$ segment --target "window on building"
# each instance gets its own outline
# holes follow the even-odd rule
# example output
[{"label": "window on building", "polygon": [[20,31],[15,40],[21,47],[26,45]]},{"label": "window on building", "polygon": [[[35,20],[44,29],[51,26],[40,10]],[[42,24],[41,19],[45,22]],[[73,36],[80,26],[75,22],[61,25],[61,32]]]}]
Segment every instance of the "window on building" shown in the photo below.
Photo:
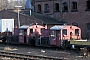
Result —
[{"label": "window on building", "polygon": [[87,3],[87,10],[90,10],[90,0],[89,0],[85,3]]},{"label": "window on building", "polygon": [[47,4],[45,4],[45,11],[46,13],[49,12],[49,5]]},{"label": "window on building", "polygon": [[78,23],[74,22],[71,24],[74,26],[78,26]]},{"label": "window on building", "polygon": [[72,2],[72,11],[78,11],[77,8],[77,2]]},{"label": "window on building", "polygon": [[67,35],[67,29],[63,29],[62,32],[63,35]]},{"label": "window on building", "polygon": [[30,29],[30,34],[33,34],[33,29]]},{"label": "window on building", "polygon": [[79,29],[75,29],[75,35],[79,35]]},{"label": "window on building", "polygon": [[41,5],[39,3],[38,8],[38,13],[42,12],[41,11]]},{"label": "window on building", "polygon": [[57,2],[55,5],[55,11],[59,11],[59,4]]},{"label": "window on building", "polygon": [[63,9],[64,13],[66,11],[68,11],[68,4],[69,3],[65,2],[63,4]]}]

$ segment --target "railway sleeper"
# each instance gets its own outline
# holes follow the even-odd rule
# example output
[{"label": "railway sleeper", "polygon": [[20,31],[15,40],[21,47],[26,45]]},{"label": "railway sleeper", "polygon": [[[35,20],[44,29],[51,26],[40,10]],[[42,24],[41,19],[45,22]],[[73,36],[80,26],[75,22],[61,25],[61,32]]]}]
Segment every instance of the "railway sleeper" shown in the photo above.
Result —
[{"label": "railway sleeper", "polygon": [[36,58],[27,57],[23,56],[13,55],[1,54],[0,55],[0,56],[5,57],[15,58],[20,59],[29,60],[27,59],[34,60],[39,60]]},{"label": "railway sleeper", "polygon": [[[4,51],[0,51],[1,54],[0,53],[0,57],[2,55],[3,56],[5,56],[6,54],[6,57],[18,58],[23,59],[36,59],[34,60],[44,59],[57,60],[67,60],[63,58],[50,57],[46,56],[41,56],[29,55],[20,53],[8,52]],[[4,54],[3,55],[3,53],[4,53]],[[9,55],[7,55],[7,54],[8,54]]]},{"label": "railway sleeper", "polygon": [[34,60],[44,59],[57,60],[66,60],[62,58],[57,58],[44,56],[30,56],[29,54],[29,57],[24,57],[28,55],[23,56],[13,55],[1,54],[0,55],[0,56],[5,57],[7,57],[19,59],[29,60],[27,59]]}]

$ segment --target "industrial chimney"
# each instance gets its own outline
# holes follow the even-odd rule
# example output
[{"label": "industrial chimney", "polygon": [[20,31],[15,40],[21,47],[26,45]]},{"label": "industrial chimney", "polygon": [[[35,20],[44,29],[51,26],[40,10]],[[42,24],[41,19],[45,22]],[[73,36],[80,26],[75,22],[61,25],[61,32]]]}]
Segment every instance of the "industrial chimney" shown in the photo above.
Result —
[{"label": "industrial chimney", "polygon": [[31,0],[27,0],[26,2],[25,9],[29,9],[30,11],[30,16],[31,14],[31,8],[32,10]]}]

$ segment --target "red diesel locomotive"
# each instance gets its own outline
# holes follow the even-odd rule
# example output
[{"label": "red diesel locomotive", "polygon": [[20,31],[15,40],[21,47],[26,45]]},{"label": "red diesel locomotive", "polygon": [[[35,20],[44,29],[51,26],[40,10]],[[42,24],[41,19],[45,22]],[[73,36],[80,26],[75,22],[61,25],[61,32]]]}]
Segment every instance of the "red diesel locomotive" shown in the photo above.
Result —
[{"label": "red diesel locomotive", "polygon": [[28,26],[24,25],[19,28],[14,28],[14,32],[11,37],[8,41],[8,43],[11,43],[18,44],[16,43],[21,44],[25,44],[39,46],[55,47],[70,47],[70,42],[69,44],[70,40],[75,39],[81,39],[81,29],[79,27],[70,25],[56,25],[52,27],[49,29],[48,30],[46,26],[38,25],[34,25]]},{"label": "red diesel locomotive", "polygon": [[81,29],[79,27],[70,25],[56,25],[52,27],[49,29],[47,29],[47,26],[38,25],[36,24],[37,25],[32,25],[28,26],[24,25],[18,28],[14,28],[14,33],[13,31],[11,35],[11,32],[10,34],[6,32],[5,31],[6,35],[5,33],[4,36],[2,40],[4,41],[2,42],[5,42],[15,44],[25,44],[37,46],[41,46],[54,47],[64,47],[62,48],[70,47],[70,40],[71,40],[75,39],[73,40],[81,39]]}]

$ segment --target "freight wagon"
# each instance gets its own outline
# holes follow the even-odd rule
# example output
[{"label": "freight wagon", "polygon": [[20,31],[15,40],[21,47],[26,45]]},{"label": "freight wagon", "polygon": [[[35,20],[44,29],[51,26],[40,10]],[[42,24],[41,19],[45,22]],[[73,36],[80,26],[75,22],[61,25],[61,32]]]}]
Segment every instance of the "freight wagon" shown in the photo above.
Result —
[{"label": "freight wagon", "polygon": [[6,39],[8,35],[12,35],[14,26],[14,19],[0,19],[0,41],[6,42]]}]

